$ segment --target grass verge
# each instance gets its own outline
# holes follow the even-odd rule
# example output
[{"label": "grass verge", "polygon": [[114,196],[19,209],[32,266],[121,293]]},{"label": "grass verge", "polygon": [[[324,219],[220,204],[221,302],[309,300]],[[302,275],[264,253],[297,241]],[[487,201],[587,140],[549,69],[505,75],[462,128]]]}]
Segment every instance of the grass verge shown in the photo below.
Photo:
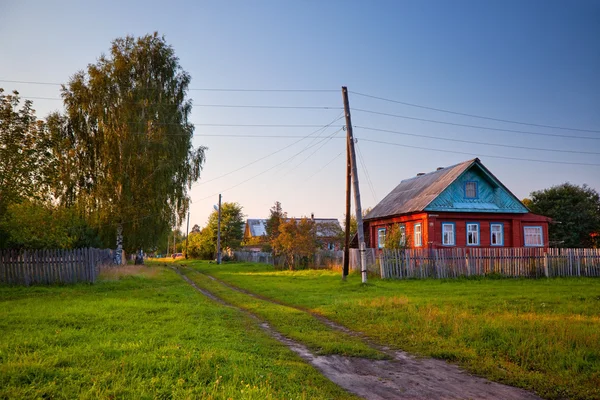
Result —
[{"label": "grass verge", "polygon": [[363,341],[348,334],[330,328],[313,316],[303,311],[290,307],[271,303],[231,289],[189,268],[181,268],[181,272],[193,281],[201,288],[209,291],[218,297],[267,321],[271,326],[284,335],[307,346],[313,352],[320,355],[329,355],[333,354],[378,359],[385,359],[386,355],[366,345]]},{"label": "grass verge", "polygon": [[232,284],[273,299],[319,313],[354,330],[363,332],[380,343],[418,354],[456,362],[473,372],[497,381],[532,390],[547,398],[600,399],[600,280],[591,278],[527,279],[493,279],[421,280],[387,281],[373,278],[365,285],[360,284],[360,276],[352,275],[343,283],[339,274],[329,271],[276,271],[269,265],[242,263],[218,265],[192,261],[192,267]]},{"label": "grass verge", "polygon": [[137,398],[270,399],[355,398],[332,383],[278,342],[268,336],[251,320],[239,312],[216,304],[198,293],[171,270],[155,267],[126,266],[105,271],[97,284],[47,287],[0,287],[0,398]]}]

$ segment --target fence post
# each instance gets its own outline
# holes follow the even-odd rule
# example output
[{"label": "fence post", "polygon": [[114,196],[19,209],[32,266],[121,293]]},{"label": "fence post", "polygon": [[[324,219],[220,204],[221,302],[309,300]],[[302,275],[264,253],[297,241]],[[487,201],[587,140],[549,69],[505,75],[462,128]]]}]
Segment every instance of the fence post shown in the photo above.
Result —
[{"label": "fence post", "polygon": [[549,269],[549,264],[548,255],[546,251],[544,251],[544,270],[546,278],[550,277],[549,276],[549,272],[548,267]]}]

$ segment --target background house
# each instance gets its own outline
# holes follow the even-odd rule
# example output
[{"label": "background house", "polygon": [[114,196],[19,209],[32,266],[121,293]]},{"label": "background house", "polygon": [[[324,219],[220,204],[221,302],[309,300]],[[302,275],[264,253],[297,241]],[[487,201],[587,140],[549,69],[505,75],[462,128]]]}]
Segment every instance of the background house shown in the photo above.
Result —
[{"label": "background house", "polygon": [[469,247],[548,247],[548,224],[551,218],[533,214],[476,158],[450,167],[439,168],[435,171],[404,180],[365,216],[364,221],[367,246],[374,248],[383,248],[386,236],[392,226],[396,225],[402,234],[404,242],[410,247],[418,248]]},{"label": "background house", "polygon": [[247,219],[244,229],[244,238],[243,240],[244,248],[249,251],[261,251],[263,245],[269,242],[268,241],[266,226],[267,219]]}]

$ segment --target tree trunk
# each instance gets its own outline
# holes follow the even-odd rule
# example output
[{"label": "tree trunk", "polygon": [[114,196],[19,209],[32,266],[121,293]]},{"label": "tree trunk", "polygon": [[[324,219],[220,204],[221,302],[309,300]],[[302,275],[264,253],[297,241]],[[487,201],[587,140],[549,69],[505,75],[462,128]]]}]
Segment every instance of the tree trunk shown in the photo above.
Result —
[{"label": "tree trunk", "polygon": [[114,259],[114,263],[117,265],[121,265],[122,263],[123,240],[123,227],[121,223],[120,222],[117,226],[117,236],[116,238],[117,246]]}]

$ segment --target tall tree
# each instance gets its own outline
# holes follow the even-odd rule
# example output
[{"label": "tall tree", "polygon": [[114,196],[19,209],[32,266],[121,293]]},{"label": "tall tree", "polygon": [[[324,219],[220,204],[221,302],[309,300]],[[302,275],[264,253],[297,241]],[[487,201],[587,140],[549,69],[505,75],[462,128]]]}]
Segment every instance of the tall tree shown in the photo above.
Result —
[{"label": "tall tree", "polygon": [[289,269],[294,269],[297,263],[301,263],[306,267],[309,263],[317,248],[316,233],[316,229],[314,220],[305,218],[299,220],[293,219],[282,221],[279,227],[279,234],[273,243],[273,248],[275,255],[283,256]]},{"label": "tall tree", "polygon": [[267,220],[266,225],[266,229],[267,235],[269,242],[273,243],[279,235],[279,228],[280,224],[284,221],[286,217],[286,213],[284,213],[280,202],[276,201],[274,205],[270,210],[269,218]]},{"label": "tall tree", "polygon": [[[242,206],[237,203],[231,202],[224,202],[221,206],[221,247],[224,249],[229,248],[234,249],[239,247],[243,239],[244,231],[243,229],[245,224],[244,219],[245,216],[242,211]],[[211,234],[216,252],[216,247],[218,228],[218,211],[213,211],[209,217],[206,228]]]},{"label": "tall tree", "polygon": [[18,92],[14,91],[12,95],[4,95],[4,90],[0,87],[0,215],[5,212],[9,204],[16,203],[26,199],[40,199],[44,197],[48,181],[48,170],[47,166],[52,156],[49,150],[49,144],[44,123],[36,118],[32,101],[26,100],[22,105]]},{"label": "tall tree", "polygon": [[532,212],[553,218],[554,222],[549,227],[549,238],[553,245],[561,247],[590,247],[599,246],[600,237],[597,235],[600,231],[600,197],[597,191],[585,185],[579,186],[567,183],[543,190],[532,192],[530,202],[525,202]]},{"label": "tall tree", "polygon": [[116,238],[118,251],[123,247],[128,251],[155,246],[158,237],[172,226],[178,226],[187,212],[189,200],[187,191],[198,178],[205,159],[205,147],[193,148],[192,141],[194,127],[188,120],[193,105],[186,95],[191,77],[181,67],[172,47],[161,37],[156,33],[138,38],[129,36],[113,40],[109,55],[102,55],[95,64],[89,64],[86,71],[77,72],[62,89],[68,122],[56,124],[63,129],[62,137],[70,140],[79,159],[76,179],[65,174],[72,186],[72,196],[87,215]]}]

